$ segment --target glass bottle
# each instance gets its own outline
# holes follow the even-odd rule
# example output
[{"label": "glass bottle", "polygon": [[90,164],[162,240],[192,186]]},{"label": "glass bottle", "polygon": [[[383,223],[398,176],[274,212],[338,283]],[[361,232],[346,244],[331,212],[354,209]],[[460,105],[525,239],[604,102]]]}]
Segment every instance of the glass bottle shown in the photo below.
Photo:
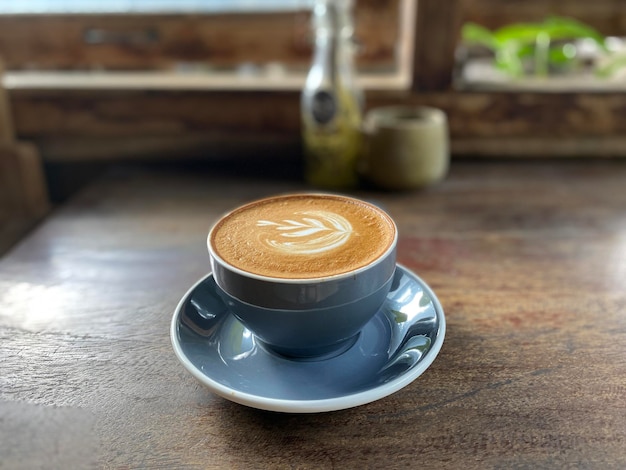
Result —
[{"label": "glass bottle", "polygon": [[361,145],[360,129],[362,117],[363,97],[355,82],[352,7],[353,0],[317,0],[313,12],[313,22],[315,33],[315,48],[312,65],[308,74],[301,97],[301,105],[302,131],[305,161],[305,178],[308,183],[318,187],[339,189],[356,187],[358,180],[356,167]]}]

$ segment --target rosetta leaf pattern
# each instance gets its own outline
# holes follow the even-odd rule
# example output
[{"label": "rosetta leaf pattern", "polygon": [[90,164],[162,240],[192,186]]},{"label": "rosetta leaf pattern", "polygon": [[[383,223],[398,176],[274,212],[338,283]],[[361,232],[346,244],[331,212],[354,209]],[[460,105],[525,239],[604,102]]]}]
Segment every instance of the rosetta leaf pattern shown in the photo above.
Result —
[{"label": "rosetta leaf pattern", "polygon": [[281,251],[292,254],[315,254],[335,249],[347,242],[352,233],[352,227],[348,220],[337,214],[326,211],[304,211],[294,214],[302,217],[291,219],[285,219],[279,222],[267,220],[258,220],[257,227],[271,227],[275,230],[265,240],[268,245]]}]

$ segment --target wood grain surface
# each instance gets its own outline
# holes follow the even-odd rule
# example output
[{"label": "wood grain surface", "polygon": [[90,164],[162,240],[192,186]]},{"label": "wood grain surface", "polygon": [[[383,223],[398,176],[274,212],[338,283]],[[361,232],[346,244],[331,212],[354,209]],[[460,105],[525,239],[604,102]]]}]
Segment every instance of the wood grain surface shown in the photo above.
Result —
[{"label": "wood grain surface", "polygon": [[231,168],[118,167],[58,209],[0,261],[0,468],[178,468],[182,469],[317,468],[411,468],[626,469],[626,166],[623,162],[454,162],[448,178],[438,186],[418,192],[394,193],[362,190],[353,194],[382,204],[397,221],[400,233],[398,260],[421,276],[437,292],[447,315],[448,331],[442,351],[431,367],[412,384],[385,399],[344,411],[310,415],[292,415],[257,411],[222,399],[209,392],[179,365],[170,346],[169,325],[175,305],[187,289],[209,270],[204,238],[219,214],[253,198],[304,188],[297,177],[297,168],[279,171],[259,164],[233,164]]},{"label": "wood grain surface", "polygon": [[[17,137],[37,144],[45,160],[68,161],[87,161],[152,156],[157,153],[174,160],[182,153],[209,153],[216,146],[256,148],[258,141],[280,140],[282,145],[300,143],[300,117],[299,92],[293,91],[172,91],[104,90],[96,92],[85,90],[10,90]],[[626,157],[626,112],[626,94],[618,92],[574,93],[405,92],[371,92],[366,95],[367,109],[390,105],[431,106],[443,110],[448,117],[452,149],[457,156],[574,157],[583,156]]]},{"label": "wood grain surface", "polygon": [[[299,91],[177,91],[147,92],[135,90],[102,90],[97,93],[86,91],[12,90],[11,95],[16,133],[21,138],[31,140],[58,138],[98,138],[181,137],[202,134],[222,137],[248,135],[255,132],[276,135],[300,136]],[[626,94],[618,92],[596,93],[509,93],[463,92],[435,93],[371,92],[367,97],[367,109],[392,105],[419,105],[439,107],[449,116],[451,138],[518,138],[535,137],[566,139],[622,136],[626,131]]]}]

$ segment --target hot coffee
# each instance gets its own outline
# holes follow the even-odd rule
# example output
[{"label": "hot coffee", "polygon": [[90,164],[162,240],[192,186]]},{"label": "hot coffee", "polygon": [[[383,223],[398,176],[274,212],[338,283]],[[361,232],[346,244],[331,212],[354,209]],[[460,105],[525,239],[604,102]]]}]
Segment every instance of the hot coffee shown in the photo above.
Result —
[{"label": "hot coffee", "polygon": [[310,279],[334,276],[357,270],[370,264],[384,255],[391,248],[396,236],[395,224],[387,214],[375,206],[359,200],[343,196],[320,194],[296,194],[274,197],[253,202],[237,209],[223,217],[211,231],[209,242],[214,254],[227,263],[245,272],[268,277],[290,279]]}]

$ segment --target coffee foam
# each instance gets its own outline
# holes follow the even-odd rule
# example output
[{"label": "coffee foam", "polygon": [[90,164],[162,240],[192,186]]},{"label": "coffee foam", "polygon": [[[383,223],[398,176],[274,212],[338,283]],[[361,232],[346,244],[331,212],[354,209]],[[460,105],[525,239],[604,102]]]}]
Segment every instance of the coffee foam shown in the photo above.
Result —
[{"label": "coffee foam", "polygon": [[396,235],[395,225],[388,215],[376,207],[357,199],[331,195],[301,195],[297,194],[266,199],[254,202],[235,210],[220,220],[212,230],[209,241],[214,252],[227,263],[243,271],[267,277],[294,279],[308,279],[342,274],[362,268],[382,256],[391,247]]}]

